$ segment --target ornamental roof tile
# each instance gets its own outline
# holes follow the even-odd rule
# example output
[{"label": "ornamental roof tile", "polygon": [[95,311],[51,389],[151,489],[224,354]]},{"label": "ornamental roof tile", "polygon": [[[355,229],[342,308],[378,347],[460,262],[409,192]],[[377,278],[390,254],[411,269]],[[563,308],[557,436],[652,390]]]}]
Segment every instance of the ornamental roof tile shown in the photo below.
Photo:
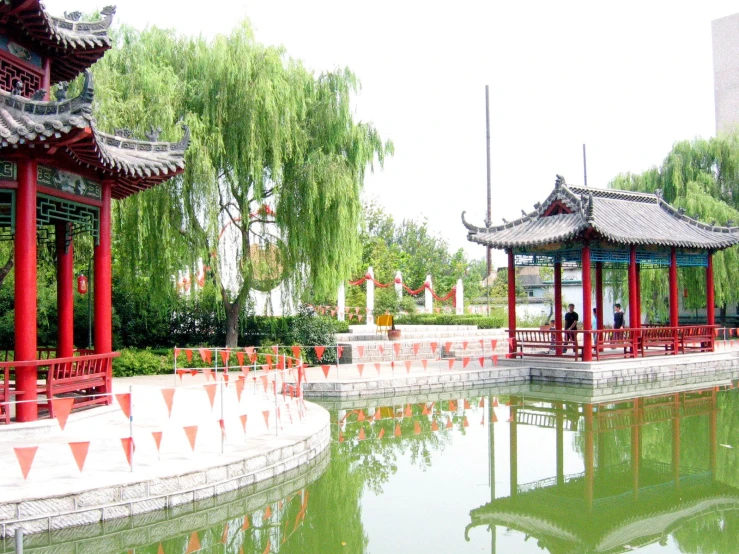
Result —
[{"label": "ornamental roof tile", "polygon": [[73,79],[103,56],[104,52],[112,47],[112,43],[108,33],[116,8],[109,5],[100,11],[101,18],[96,21],[80,21],[81,14],[77,11],[59,18],[46,13],[44,5],[38,0],[5,0],[0,3],[0,24],[4,24],[27,38],[47,56],[52,58],[51,69],[51,82],[68,81]]},{"label": "ornamental roof tile", "polygon": [[113,198],[123,198],[139,191],[144,190],[183,172],[185,166],[184,155],[189,142],[189,129],[183,125],[184,135],[181,141],[174,143],[158,141],[144,141],[130,138],[130,132],[121,132],[121,136],[108,134],[97,129],[92,114],[93,86],[91,73],[86,72],[84,89],[79,96],[68,100],[49,102],[31,100],[0,90],[0,156],[7,152],[13,152],[20,148],[41,149],[50,157],[63,150],[67,157],[76,163],[95,170],[104,177],[115,180],[112,194]]},{"label": "ornamental roof tile", "polygon": [[[590,229],[597,235],[612,243],[627,245],[648,245],[719,250],[739,243],[739,227],[725,227],[706,224],[689,217],[664,201],[659,193],[655,194],[567,185],[562,178],[544,203],[537,205],[537,210],[511,222],[489,227],[477,227],[466,222],[463,213],[462,220],[469,231],[467,240],[495,248],[528,248],[577,239]],[[548,215],[557,203],[565,208],[560,211],[571,212]]]}]

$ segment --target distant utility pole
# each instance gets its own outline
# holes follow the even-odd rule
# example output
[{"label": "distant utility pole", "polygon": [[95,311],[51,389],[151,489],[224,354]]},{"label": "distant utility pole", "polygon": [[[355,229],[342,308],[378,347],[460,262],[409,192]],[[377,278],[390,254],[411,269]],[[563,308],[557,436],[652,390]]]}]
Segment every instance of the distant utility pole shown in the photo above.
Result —
[{"label": "distant utility pole", "polygon": [[587,175],[586,154],[586,146],[584,142],[583,145],[583,159],[584,179],[584,186],[587,187]]},{"label": "distant utility pole", "polygon": [[[485,88],[486,114],[486,143],[487,165],[487,214],[485,223],[488,228],[492,225],[491,212],[491,178],[490,159],[491,155],[490,150],[490,135],[489,112],[489,88],[487,84]],[[487,268],[485,280],[486,285],[487,307],[487,315],[490,316],[490,276],[492,272],[492,250],[490,246],[487,246]]]}]

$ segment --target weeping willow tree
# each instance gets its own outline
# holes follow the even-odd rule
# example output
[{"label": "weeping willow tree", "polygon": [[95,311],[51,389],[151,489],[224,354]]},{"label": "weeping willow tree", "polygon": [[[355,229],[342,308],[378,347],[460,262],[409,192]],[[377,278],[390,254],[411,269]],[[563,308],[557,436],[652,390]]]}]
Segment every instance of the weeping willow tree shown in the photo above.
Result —
[{"label": "weeping willow tree", "polygon": [[[676,143],[659,168],[652,168],[641,174],[621,174],[608,184],[611,188],[653,193],[658,189],[662,189],[665,200],[700,221],[720,225],[739,225],[739,135],[728,135],[706,140],[700,139]],[[721,308],[721,319],[725,318],[727,305],[739,302],[739,290],[736,286],[733,273],[739,265],[739,252],[736,246],[713,254],[715,301]],[[669,311],[669,294],[668,271],[664,269],[641,271],[642,304],[648,317],[654,321],[667,321]],[[678,275],[680,286],[688,291],[688,296],[684,299],[686,308],[691,309],[705,308],[706,290],[705,269],[701,268],[680,268]],[[609,281],[613,283],[617,297],[628,299],[625,272],[612,272]]]},{"label": "weeping willow tree", "polygon": [[140,136],[152,126],[162,128],[162,138],[178,141],[177,119],[183,117],[192,134],[186,157],[187,169],[181,178],[118,203],[115,213],[115,250],[123,279],[146,280],[151,294],[165,299],[175,294],[174,276],[183,271],[193,277],[199,271],[218,291],[226,319],[226,346],[236,346],[239,318],[252,290],[268,290],[281,282],[295,299],[306,289],[320,295],[333,290],[342,279],[348,278],[359,254],[360,195],[366,171],[392,153],[392,143],[383,141],[373,125],[355,121],[350,101],[359,88],[356,77],[347,68],[316,75],[279,48],[258,44],[247,21],[228,35],[211,40],[177,36],[173,31],[120,29],[114,47],[95,68],[99,105],[96,113],[104,129],[128,127]]}]

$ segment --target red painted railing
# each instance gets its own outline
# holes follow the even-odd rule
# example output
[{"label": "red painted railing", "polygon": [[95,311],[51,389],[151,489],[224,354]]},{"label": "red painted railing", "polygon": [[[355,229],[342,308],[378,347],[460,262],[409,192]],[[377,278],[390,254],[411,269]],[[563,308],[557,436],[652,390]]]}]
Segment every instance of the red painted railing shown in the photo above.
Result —
[{"label": "red painted railing", "polygon": [[24,361],[10,361],[0,362],[0,374],[3,378],[0,382],[0,421],[10,423],[10,404],[24,401],[24,393],[15,389],[16,373],[24,368],[35,367],[38,373],[36,392],[40,397],[37,401],[38,407],[49,410],[49,417],[54,417],[52,404],[49,400],[57,395],[71,392],[79,393],[75,398],[74,408],[97,404],[106,405],[112,402],[112,359],[120,355],[116,352],[102,354],[87,354],[64,358],[53,358]]},{"label": "red painted railing", "polygon": [[512,356],[521,357],[547,357],[572,358],[576,361],[582,358],[584,335],[591,334],[593,347],[593,359],[598,360],[616,358],[631,358],[655,355],[670,355],[694,352],[714,352],[716,326],[708,325],[696,325],[692,326],[666,327],[651,326],[633,329],[609,329],[588,331],[580,330],[569,331],[550,329],[531,330],[521,329],[515,331],[515,335],[510,341],[510,351]]}]

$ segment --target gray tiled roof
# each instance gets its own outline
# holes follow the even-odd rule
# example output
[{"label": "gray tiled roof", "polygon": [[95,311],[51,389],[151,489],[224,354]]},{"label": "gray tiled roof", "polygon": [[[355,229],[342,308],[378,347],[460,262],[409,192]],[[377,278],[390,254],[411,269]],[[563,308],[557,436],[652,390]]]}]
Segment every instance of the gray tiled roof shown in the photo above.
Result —
[{"label": "gray tiled roof", "polygon": [[115,7],[109,6],[101,9],[101,18],[96,21],[80,21],[78,12],[65,17],[57,17],[49,15],[40,0],[2,0],[0,4],[0,20],[20,35],[24,36],[34,44],[39,54],[52,58],[51,71],[52,83],[73,79],[84,70],[88,68],[104,54],[112,45],[108,32],[115,13]]},{"label": "gray tiled roof", "polygon": [[183,139],[176,143],[137,140],[126,136],[111,135],[98,130],[92,115],[93,86],[91,74],[87,71],[84,90],[78,97],[58,102],[34,101],[0,90],[0,155],[20,149],[32,149],[48,156],[63,156],[86,168],[91,168],[106,178],[114,179],[113,198],[122,198],[166,180],[182,172],[185,166],[184,155],[189,142],[189,131],[185,125]]},{"label": "gray tiled roof", "polygon": [[[591,188],[558,183],[553,192],[535,211],[516,220],[499,226],[477,227],[466,222],[462,213],[463,222],[469,231],[467,240],[496,248],[522,248],[538,246],[570,240],[581,236],[588,229],[595,231],[595,235],[613,243],[628,245],[652,245],[688,248],[711,249],[722,249],[739,243],[739,228],[716,226],[700,222],[687,216],[666,203],[659,195],[616,190]],[[556,203],[566,206],[572,213],[545,216],[547,209]]]}]

